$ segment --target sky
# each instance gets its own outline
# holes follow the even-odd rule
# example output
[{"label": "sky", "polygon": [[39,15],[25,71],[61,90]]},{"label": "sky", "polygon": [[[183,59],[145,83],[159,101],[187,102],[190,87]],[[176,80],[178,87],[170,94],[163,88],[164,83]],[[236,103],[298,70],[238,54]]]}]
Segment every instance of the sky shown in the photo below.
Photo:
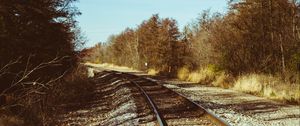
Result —
[{"label": "sky", "polygon": [[212,12],[216,12],[225,13],[227,9],[227,0],[81,0],[75,4],[78,8],[82,14],[76,18],[83,33],[87,38],[88,42],[86,43],[85,47],[91,47],[96,44],[100,42],[105,42],[109,36],[113,34],[117,34],[123,31],[127,27],[131,28],[135,28],[145,20],[149,19],[153,14],[158,14],[162,18],[172,18],[177,20],[179,28],[180,29],[197,18],[201,12],[208,9]]}]

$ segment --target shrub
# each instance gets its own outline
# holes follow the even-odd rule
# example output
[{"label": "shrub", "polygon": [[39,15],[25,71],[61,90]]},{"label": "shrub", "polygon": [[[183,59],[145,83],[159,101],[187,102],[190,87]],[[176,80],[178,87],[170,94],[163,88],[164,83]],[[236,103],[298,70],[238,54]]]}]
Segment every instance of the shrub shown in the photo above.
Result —
[{"label": "shrub", "polygon": [[225,73],[226,72],[220,72],[216,77],[214,81],[212,83],[213,87],[214,86],[225,88],[229,88],[233,87],[234,78],[230,75]]},{"label": "shrub", "polygon": [[263,89],[263,85],[267,83],[264,83],[265,80],[267,80],[268,76],[264,75],[250,74],[252,75],[247,75],[239,77],[237,81],[235,83],[233,89],[248,93],[257,94],[259,94]]},{"label": "shrub", "polygon": [[50,83],[44,84],[45,87],[42,89],[34,89],[37,87],[30,87],[31,89],[27,91],[36,91],[34,92],[27,92],[23,95],[11,93],[12,94],[7,94],[10,100],[4,104],[0,106],[0,125],[41,125],[45,125],[49,124],[49,120],[56,114],[53,110],[57,105],[71,103],[86,102],[88,99],[88,97],[91,97],[94,87],[93,83],[87,78],[87,70],[85,66],[80,65],[74,70],[69,74],[64,76],[64,77]]},{"label": "shrub", "polygon": [[149,75],[153,75],[153,76],[158,74],[160,72],[157,70],[153,69],[149,69],[148,72]]},{"label": "shrub", "polygon": [[208,66],[209,67],[201,68],[201,69],[190,73],[187,79],[189,81],[190,81],[203,84],[209,84],[213,82],[218,74],[220,73],[216,71],[214,67]]},{"label": "shrub", "polygon": [[229,75],[225,74],[225,72],[221,71],[222,70],[214,65],[208,65],[208,66],[204,68],[200,68],[199,70],[189,72],[191,71],[186,67],[182,67],[182,68],[178,70],[177,75],[178,79],[183,80],[189,81],[197,83],[206,84],[212,84],[216,86],[229,87],[228,85],[229,85],[231,78]]},{"label": "shrub", "polygon": [[177,75],[178,79],[182,80],[186,80],[188,77],[190,73],[189,69],[187,67],[183,67],[179,69],[177,73]]},{"label": "shrub", "polygon": [[72,72],[73,73],[67,76],[62,80],[58,81],[56,85],[54,86],[52,90],[50,90],[49,95],[51,99],[54,99],[53,103],[56,104],[64,103],[69,102],[78,102],[86,99],[82,98],[90,94],[93,90],[94,85],[93,84],[88,78],[88,74],[87,70],[89,70],[84,66],[80,66]]},{"label": "shrub", "polygon": [[201,78],[201,74],[198,72],[191,72],[188,76],[186,80],[189,81],[197,83],[200,83],[201,82],[203,78]]},{"label": "shrub", "polygon": [[15,116],[11,116],[5,115],[2,113],[0,113],[2,116],[0,116],[0,126],[17,126],[24,125],[24,121],[19,118],[20,117]]}]

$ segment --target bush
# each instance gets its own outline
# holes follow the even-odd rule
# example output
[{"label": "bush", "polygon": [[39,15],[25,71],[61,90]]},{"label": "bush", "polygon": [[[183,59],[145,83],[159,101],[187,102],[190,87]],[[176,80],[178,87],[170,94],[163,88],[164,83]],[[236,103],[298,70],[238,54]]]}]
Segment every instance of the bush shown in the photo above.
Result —
[{"label": "bush", "polygon": [[149,69],[148,72],[149,75],[154,75],[152,76],[159,74],[157,73],[161,72],[154,69]]},{"label": "bush", "polygon": [[84,66],[80,66],[72,72],[73,73],[67,76],[62,80],[61,80],[58,82],[57,83],[49,93],[50,99],[53,99],[52,103],[57,104],[72,102],[80,102],[86,100],[84,97],[87,97],[93,91],[94,87],[93,83],[88,79],[88,75],[87,68]]},{"label": "bush", "polygon": [[182,80],[186,80],[188,77],[190,73],[189,69],[187,67],[183,67],[179,69],[177,73],[177,75],[178,79]]},{"label": "bush", "polygon": [[181,68],[177,73],[177,76],[179,80],[184,80],[202,84],[207,84],[211,85],[225,88],[229,88],[232,87],[232,82],[233,84],[234,79],[231,75],[227,74],[219,68],[213,65],[209,65],[205,68],[203,68],[197,71],[190,72],[186,67]]},{"label": "bush", "polygon": [[221,72],[213,65],[208,65],[207,67],[203,68],[201,68],[198,70],[190,72],[186,67],[184,67],[178,70],[177,75],[177,77],[181,80],[191,81],[192,82],[204,84],[210,84],[215,80],[217,76],[221,74],[223,72]]},{"label": "bush", "polygon": [[214,86],[225,88],[229,88],[233,87],[234,79],[231,75],[227,74],[224,72],[219,72],[221,73],[217,75],[215,79],[212,83],[213,87]]},{"label": "bush", "polygon": [[0,124],[7,125],[11,124],[12,125],[47,125],[51,120],[52,116],[55,116],[55,111],[56,106],[63,104],[85,102],[88,100],[88,97],[91,97],[94,87],[93,83],[87,78],[87,70],[85,66],[80,66],[69,74],[60,79],[55,81],[48,84],[46,88],[42,90],[37,90],[40,92],[32,93],[22,96],[22,99],[19,99],[20,95],[9,94],[11,101],[1,106],[0,107],[0,115],[2,115],[0,118]]},{"label": "bush", "polygon": [[0,116],[0,126],[17,126],[24,125],[24,121],[19,118],[20,117],[15,116],[11,116],[5,115],[2,113],[0,113],[2,116]]}]

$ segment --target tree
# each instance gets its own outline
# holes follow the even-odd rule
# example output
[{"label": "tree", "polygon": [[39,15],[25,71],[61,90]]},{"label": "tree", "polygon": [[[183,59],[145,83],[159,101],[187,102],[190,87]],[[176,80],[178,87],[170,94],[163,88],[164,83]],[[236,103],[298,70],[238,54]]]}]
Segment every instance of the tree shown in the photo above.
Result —
[{"label": "tree", "polygon": [[274,73],[278,72],[285,73],[287,61],[291,60],[291,55],[296,53],[298,40],[295,35],[296,30],[292,30],[298,25],[295,22],[296,9],[295,4],[288,0],[276,0],[278,1],[269,0],[265,1],[261,0],[242,0],[231,4],[231,8],[228,14],[222,19],[217,19],[213,21],[212,28],[209,33],[212,36],[208,38],[218,52],[219,51],[222,55],[220,61],[223,67],[235,74],[251,72],[260,73]]},{"label": "tree", "polygon": [[140,64],[148,63],[149,67],[157,69],[159,66],[161,61],[157,61],[161,59],[159,59],[160,52],[158,51],[159,39],[158,41],[160,23],[159,21],[159,17],[156,13],[156,15],[153,15],[148,21],[144,21],[138,28],[137,32],[138,42],[138,51],[140,59]]},{"label": "tree", "polygon": [[74,16],[81,14],[70,4],[76,0],[25,0],[1,0],[0,3],[0,48],[0,55],[1,59],[0,64],[1,68],[10,62],[19,59],[19,62],[10,67],[10,70],[7,74],[0,77],[1,85],[0,91],[7,87],[23,73],[22,70],[32,68],[44,62],[48,62],[57,57],[60,58],[64,57],[60,62],[55,65],[51,65],[41,68],[25,80],[35,80],[46,81],[61,75],[66,71],[76,64],[76,58],[75,45],[79,42],[74,39],[76,35],[73,30],[76,26]]},{"label": "tree", "polygon": [[180,49],[179,41],[180,33],[178,29],[177,22],[173,19],[165,18],[167,19],[162,19],[161,27],[159,33],[159,43],[157,47],[160,55],[158,56],[160,60],[161,67],[159,69],[163,71],[166,71],[170,73],[174,73],[180,67],[182,63],[182,61],[180,61],[179,56],[181,50]]}]

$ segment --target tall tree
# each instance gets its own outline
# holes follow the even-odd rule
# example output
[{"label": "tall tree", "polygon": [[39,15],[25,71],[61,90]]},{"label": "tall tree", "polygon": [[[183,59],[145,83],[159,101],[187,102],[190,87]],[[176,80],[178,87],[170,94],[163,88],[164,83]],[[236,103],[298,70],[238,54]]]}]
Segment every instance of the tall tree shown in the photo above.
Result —
[{"label": "tall tree", "polygon": [[161,60],[159,58],[160,53],[157,48],[159,41],[158,39],[159,35],[160,20],[158,14],[154,15],[147,21],[144,21],[139,27],[137,31],[138,43],[138,50],[140,57],[140,64],[142,65],[145,63],[147,63],[149,68],[158,68],[160,64],[159,63],[160,61],[157,62],[157,60]]},{"label": "tall tree", "polygon": [[159,46],[157,46],[160,55],[159,56],[161,67],[160,69],[163,71],[166,71],[174,73],[181,65],[182,64],[180,60],[179,59],[180,50],[179,41],[180,33],[178,29],[177,22],[173,19],[172,19],[167,18],[162,20],[161,26],[159,34]]}]

